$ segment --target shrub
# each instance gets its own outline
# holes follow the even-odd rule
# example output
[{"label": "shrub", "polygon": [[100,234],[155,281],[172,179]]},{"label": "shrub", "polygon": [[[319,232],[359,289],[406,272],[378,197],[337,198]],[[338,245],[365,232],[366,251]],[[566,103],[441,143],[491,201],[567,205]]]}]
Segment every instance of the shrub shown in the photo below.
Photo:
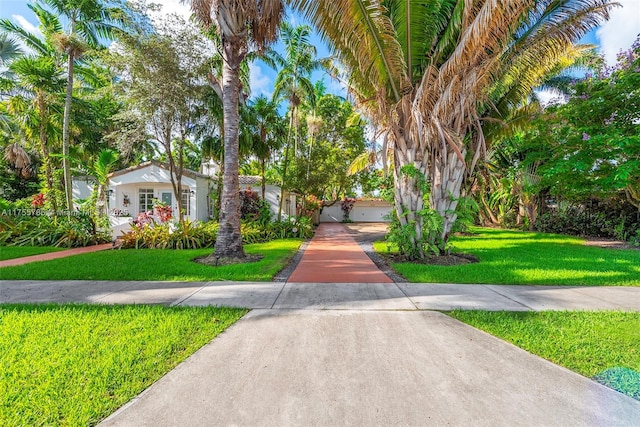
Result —
[{"label": "shrub", "polygon": [[313,216],[314,212],[320,210],[324,202],[317,197],[313,195],[309,195],[297,203],[297,208],[299,217],[306,217],[310,218]]},{"label": "shrub", "polygon": [[541,214],[535,224],[538,231],[581,236],[607,238],[633,242],[640,228],[640,214],[636,208],[622,200],[616,198],[607,200],[593,199],[581,204],[567,206]]},{"label": "shrub", "polygon": [[0,215],[0,245],[17,246],[37,246],[80,247],[107,242],[111,240],[109,233],[98,231],[91,217],[83,215],[79,216],[50,216],[44,211],[33,210],[31,215]]},{"label": "shrub", "polygon": [[343,222],[351,222],[350,216],[350,212],[351,212],[356,202],[356,199],[354,198],[345,197],[341,202],[341,209],[343,212]]},{"label": "shrub", "polygon": [[187,219],[183,224],[163,223],[158,223],[154,221],[149,222],[133,227],[131,231],[125,233],[121,236],[123,248],[134,248],[139,249],[143,248],[160,249],[193,249],[213,247],[216,240],[218,228],[218,223],[201,223],[193,222]]}]

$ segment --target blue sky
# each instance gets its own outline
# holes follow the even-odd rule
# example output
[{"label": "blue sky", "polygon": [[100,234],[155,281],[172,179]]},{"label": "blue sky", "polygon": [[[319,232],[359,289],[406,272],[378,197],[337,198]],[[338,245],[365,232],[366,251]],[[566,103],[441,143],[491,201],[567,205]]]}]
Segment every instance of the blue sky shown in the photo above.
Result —
[{"label": "blue sky", "polygon": [[[596,44],[607,59],[610,64],[614,64],[616,55],[619,51],[628,49],[640,32],[640,0],[616,0],[623,6],[614,10],[611,15],[611,19],[601,27],[587,36],[582,42]],[[26,5],[28,1],[22,0],[0,0],[0,18],[8,18],[31,31],[35,31],[36,19]],[[252,96],[262,95],[271,96],[276,73],[268,67],[258,62],[251,66],[251,80]],[[154,0],[154,2],[163,4],[163,10],[167,13],[178,13],[188,17],[189,11],[187,6],[183,5],[177,0]],[[325,83],[329,92],[345,96],[346,92],[341,85],[322,72],[318,72],[313,76],[314,80],[324,79]],[[318,57],[325,57],[329,55],[328,49],[316,35],[311,40],[317,48]],[[296,24],[305,23],[299,16],[289,14],[288,19]]]}]

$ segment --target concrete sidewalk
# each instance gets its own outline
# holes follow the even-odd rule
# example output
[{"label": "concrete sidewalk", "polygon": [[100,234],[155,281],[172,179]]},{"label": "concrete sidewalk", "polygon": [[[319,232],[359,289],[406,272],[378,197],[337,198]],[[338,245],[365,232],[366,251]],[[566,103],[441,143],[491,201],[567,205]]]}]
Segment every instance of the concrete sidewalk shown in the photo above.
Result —
[{"label": "concrete sidewalk", "polygon": [[198,425],[277,426],[389,426],[394,425],[527,426],[638,425],[640,421],[640,402],[623,395],[437,312],[412,312],[254,310],[101,424],[105,426],[194,426]]},{"label": "concrete sidewalk", "polygon": [[39,302],[65,302],[119,304],[154,304],[200,306],[207,305],[221,305],[256,309],[339,310],[433,310],[471,309],[522,311],[559,310],[619,310],[640,311],[640,287],[520,286],[398,283],[350,283],[330,284],[266,282],[128,282],[106,281],[0,281],[0,303]]}]

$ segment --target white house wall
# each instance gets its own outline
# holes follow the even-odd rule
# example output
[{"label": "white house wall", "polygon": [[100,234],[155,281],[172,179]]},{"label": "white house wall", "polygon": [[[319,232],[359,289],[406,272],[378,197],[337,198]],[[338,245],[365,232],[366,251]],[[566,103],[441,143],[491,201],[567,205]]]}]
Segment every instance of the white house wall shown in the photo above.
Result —
[{"label": "white house wall", "polygon": [[196,196],[193,201],[196,210],[195,217],[200,221],[205,221],[209,220],[208,213],[208,200],[207,196],[210,191],[211,180],[209,179],[197,177],[196,182],[196,189],[195,187]]},{"label": "white house wall", "polygon": [[90,198],[92,195],[95,184],[95,180],[91,178],[78,178],[74,177],[72,180],[72,189],[73,199],[77,199],[84,200]]},{"label": "white house wall", "polygon": [[[155,165],[150,166],[111,177],[109,183],[110,194],[109,201],[109,209],[111,214],[126,210],[134,219],[139,213],[139,189],[153,189],[153,198],[161,200],[161,194],[165,192],[172,192],[172,208],[177,211],[177,201],[170,183],[170,175],[168,171]],[[200,178],[194,179],[183,175],[181,182],[183,190],[191,191],[190,202],[190,212],[189,219],[194,220],[198,219],[206,220],[206,188],[204,195],[198,191],[205,186],[206,179]],[[204,196],[204,209],[197,200]],[[130,202],[128,206],[123,205],[126,194]],[[198,183],[199,179],[203,181]]]}]

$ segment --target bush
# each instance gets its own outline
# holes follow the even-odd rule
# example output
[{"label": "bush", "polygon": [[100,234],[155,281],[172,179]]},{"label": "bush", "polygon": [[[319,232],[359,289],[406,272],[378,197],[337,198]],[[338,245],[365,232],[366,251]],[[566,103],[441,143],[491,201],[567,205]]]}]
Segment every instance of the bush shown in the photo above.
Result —
[{"label": "bush", "polygon": [[109,233],[97,231],[94,223],[91,217],[85,215],[77,216],[48,216],[44,210],[23,211],[13,210],[8,215],[5,209],[5,214],[0,215],[0,245],[15,246],[35,246],[80,247],[109,242],[111,239]]},{"label": "bush", "polygon": [[[217,222],[198,223],[185,220],[184,225],[168,223],[159,223],[152,219],[152,220],[134,228],[121,236],[123,248],[187,249],[209,248],[214,246],[219,226]],[[313,231],[310,218],[302,218],[297,220],[293,219],[279,222],[269,222],[265,224],[258,221],[243,221],[241,225],[241,231],[244,244],[260,243],[278,239],[293,238],[311,238]]]},{"label": "bush", "polygon": [[536,222],[536,230],[544,232],[573,235],[589,237],[607,238],[633,242],[640,228],[640,212],[623,199],[614,198],[605,200],[597,199],[589,200],[581,204],[569,206],[545,213],[539,216]]},{"label": "bush", "polygon": [[175,224],[167,222],[163,223],[158,223],[153,220],[132,228],[130,232],[125,233],[121,236],[123,248],[133,248],[140,249],[144,248],[161,249],[193,249],[213,247],[215,243],[219,226],[218,223],[199,223],[185,220],[183,224]]}]

